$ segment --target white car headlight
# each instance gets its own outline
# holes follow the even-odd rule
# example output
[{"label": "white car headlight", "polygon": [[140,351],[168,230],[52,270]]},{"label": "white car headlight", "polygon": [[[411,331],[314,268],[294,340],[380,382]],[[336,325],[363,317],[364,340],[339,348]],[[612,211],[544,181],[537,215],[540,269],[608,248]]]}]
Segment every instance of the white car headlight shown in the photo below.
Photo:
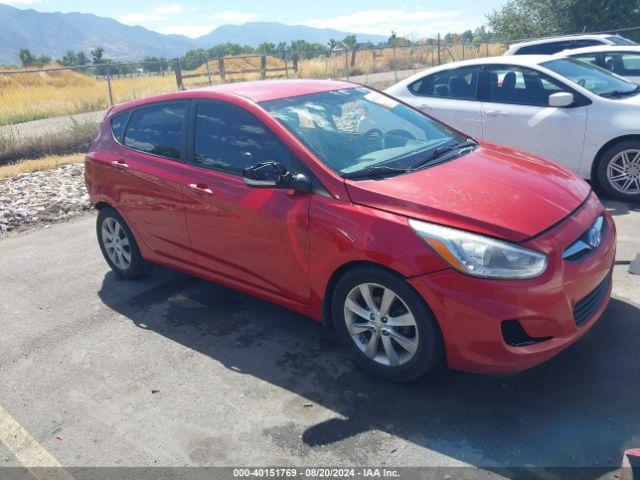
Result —
[{"label": "white car headlight", "polygon": [[547,266],[547,256],[540,252],[521,247],[517,245],[472,233],[431,223],[410,219],[409,224],[420,237],[430,246],[449,264],[456,270],[474,276],[486,278],[513,279],[521,279],[537,277],[543,273]]}]

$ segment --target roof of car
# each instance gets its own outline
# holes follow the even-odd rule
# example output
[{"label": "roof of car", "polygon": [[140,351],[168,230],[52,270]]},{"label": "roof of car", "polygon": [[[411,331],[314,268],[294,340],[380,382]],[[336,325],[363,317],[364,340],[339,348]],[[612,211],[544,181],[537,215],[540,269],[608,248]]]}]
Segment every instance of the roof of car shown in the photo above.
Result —
[{"label": "roof of car", "polygon": [[342,89],[356,87],[356,84],[349,82],[333,80],[269,80],[231,83],[198,89],[198,91],[203,91],[220,92],[242,96],[256,102],[272,100]]},{"label": "roof of car", "polygon": [[615,35],[609,34],[578,34],[576,35],[570,35],[550,37],[543,38],[532,40],[525,41],[516,43],[509,46],[509,49],[518,48],[531,45],[539,45],[548,43],[552,43],[565,40],[602,40]]},{"label": "roof of car", "polygon": [[590,53],[615,52],[640,52],[640,45],[626,45],[622,46],[612,45],[600,45],[598,46],[584,47],[576,49],[571,49],[565,50],[561,53],[568,56],[572,56],[577,54]]}]

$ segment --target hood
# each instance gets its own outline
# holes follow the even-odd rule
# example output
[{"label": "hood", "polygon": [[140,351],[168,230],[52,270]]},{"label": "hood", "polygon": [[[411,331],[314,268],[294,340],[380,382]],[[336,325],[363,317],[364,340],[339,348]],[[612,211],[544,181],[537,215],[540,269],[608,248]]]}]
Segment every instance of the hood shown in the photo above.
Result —
[{"label": "hood", "polygon": [[591,190],[589,185],[583,180],[564,168],[528,154],[506,147],[483,143],[478,149],[460,158],[409,174],[378,180],[345,180],[352,202],[359,204],[423,220],[518,242],[538,234],[560,221],[580,206],[588,196]]}]

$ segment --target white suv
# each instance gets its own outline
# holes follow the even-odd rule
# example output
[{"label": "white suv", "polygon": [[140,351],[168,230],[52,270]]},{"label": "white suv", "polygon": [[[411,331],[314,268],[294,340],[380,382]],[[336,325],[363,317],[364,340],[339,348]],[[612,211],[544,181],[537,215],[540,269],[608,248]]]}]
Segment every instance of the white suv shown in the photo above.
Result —
[{"label": "white suv", "polygon": [[640,201],[640,87],[591,64],[562,56],[531,56],[525,55],[478,59],[439,66],[410,77],[389,88],[387,93],[476,138],[521,149],[565,166],[586,178],[596,181],[607,193],[618,199]]},{"label": "white suv", "polygon": [[602,34],[594,34],[590,35],[576,35],[544,38],[530,41],[521,42],[510,46],[505,55],[551,55],[566,50],[601,45],[637,45],[633,41],[618,35]]}]

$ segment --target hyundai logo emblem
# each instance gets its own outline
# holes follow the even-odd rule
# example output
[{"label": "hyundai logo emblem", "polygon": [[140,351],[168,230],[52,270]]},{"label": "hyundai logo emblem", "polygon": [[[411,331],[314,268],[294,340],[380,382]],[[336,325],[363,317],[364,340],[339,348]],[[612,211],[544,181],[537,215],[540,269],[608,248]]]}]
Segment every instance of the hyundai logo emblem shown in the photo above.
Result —
[{"label": "hyundai logo emblem", "polygon": [[594,249],[600,246],[602,239],[601,231],[596,224],[589,231],[587,240],[590,247]]}]

